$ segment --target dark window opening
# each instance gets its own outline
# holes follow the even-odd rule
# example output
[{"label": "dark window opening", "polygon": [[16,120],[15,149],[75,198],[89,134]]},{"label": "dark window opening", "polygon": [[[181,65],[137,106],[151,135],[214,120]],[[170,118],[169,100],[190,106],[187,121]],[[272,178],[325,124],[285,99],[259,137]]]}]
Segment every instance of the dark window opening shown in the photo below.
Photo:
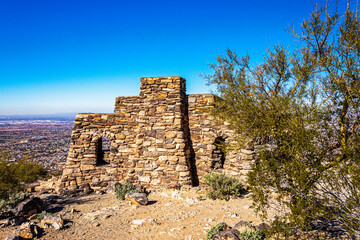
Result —
[{"label": "dark window opening", "polygon": [[217,137],[214,142],[215,148],[212,152],[212,158],[211,169],[219,169],[223,168],[225,160],[225,153],[223,150],[225,142],[225,139],[221,137]]},{"label": "dark window opening", "polygon": [[110,145],[110,141],[108,138],[104,137],[100,138],[99,139],[96,147],[97,155],[97,162],[96,164],[97,166],[109,164]]}]

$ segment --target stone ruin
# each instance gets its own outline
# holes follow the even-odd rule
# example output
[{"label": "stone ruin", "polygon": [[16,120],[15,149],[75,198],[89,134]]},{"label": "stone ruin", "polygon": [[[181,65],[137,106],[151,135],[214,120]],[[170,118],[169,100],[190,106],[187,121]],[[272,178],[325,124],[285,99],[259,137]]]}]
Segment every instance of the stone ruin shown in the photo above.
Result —
[{"label": "stone ruin", "polygon": [[207,110],[213,108],[214,95],[208,94],[185,95],[186,83],[184,78],[177,77],[168,77],[142,78],[139,96],[116,97],[114,113],[109,114],[93,113],[85,113],[77,114],[75,119],[69,152],[63,173],[60,187],[68,189],[74,189],[86,184],[96,189],[104,188],[117,182],[127,182],[138,183],[148,188],[157,188],[163,186],[195,186],[201,184],[201,177],[210,172],[219,172],[236,177],[243,180],[247,172],[250,168],[249,159],[253,153],[251,150],[234,150],[224,153],[218,145],[229,140],[235,134],[226,123],[222,124],[216,123]]}]

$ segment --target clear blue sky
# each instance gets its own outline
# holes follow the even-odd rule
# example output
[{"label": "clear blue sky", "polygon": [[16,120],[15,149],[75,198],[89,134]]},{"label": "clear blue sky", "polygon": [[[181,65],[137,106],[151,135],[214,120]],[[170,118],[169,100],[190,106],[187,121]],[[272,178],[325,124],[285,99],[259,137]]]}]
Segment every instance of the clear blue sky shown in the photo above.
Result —
[{"label": "clear blue sky", "polygon": [[[209,93],[209,87],[199,74],[211,72],[207,64],[213,62],[218,53],[223,53],[228,47],[237,51],[239,55],[250,54],[254,61],[261,61],[265,50],[269,45],[281,43],[291,49],[293,45],[291,36],[284,30],[290,25],[299,26],[303,18],[309,16],[316,0],[224,0],[220,1],[174,0],[155,1],[105,0],[0,0],[0,115],[9,114],[76,112],[112,112],[116,96],[139,95],[140,77],[165,76],[181,76],[187,79],[187,93]],[[326,1],[318,0],[322,5]],[[344,0],[339,3],[345,6]]]}]

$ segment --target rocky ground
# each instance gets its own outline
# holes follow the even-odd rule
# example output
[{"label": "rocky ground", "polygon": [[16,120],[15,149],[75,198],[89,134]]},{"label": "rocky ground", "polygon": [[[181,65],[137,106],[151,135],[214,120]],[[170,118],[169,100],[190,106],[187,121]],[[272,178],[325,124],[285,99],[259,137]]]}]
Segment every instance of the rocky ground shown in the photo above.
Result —
[{"label": "rocky ground", "polygon": [[[228,201],[207,199],[202,192],[192,189],[184,191],[170,190],[152,191],[149,196],[149,204],[145,206],[139,206],[133,205],[128,201],[121,201],[116,199],[113,193],[108,193],[100,195],[94,193],[89,195],[61,197],[51,207],[48,211],[60,216],[65,220],[65,229],[59,230],[48,228],[40,239],[113,239],[160,239],[168,240],[173,239],[206,239],[207,232],[212,226],[225,221],[229,226],[233,226],[241,220],[251,221],[255,224],[262,223],[256,216],[251,208],[251,202],[248,195],[237,199],[232,199]],[[6,227],[0,229],[0,240],[12,235],[14,231],[17,227]],[[42,198],[47,197],[44,194]]]}]

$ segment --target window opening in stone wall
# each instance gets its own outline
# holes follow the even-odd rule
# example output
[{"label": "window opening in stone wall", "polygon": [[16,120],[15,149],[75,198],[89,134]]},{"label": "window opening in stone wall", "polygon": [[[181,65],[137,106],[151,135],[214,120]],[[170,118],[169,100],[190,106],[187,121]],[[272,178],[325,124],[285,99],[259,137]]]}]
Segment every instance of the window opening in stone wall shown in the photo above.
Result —
[{"label": "window opening in stone wall", "polygon": [[224,145],[225,143],[225,139],[221,137],[217,137],[214,142],[215,147],[213,151],[212,152],[212,158],[211,169],[222,169],[224,165],[225,159],[225,153],[223,150]]},{"label": "window opening in stone wall", "polygon": [[96,164],[97,166],[109,164],[110,145],[110,141],[108,138],[104,137],[101,138],[99,138],[96,148],[97,154],[97,160]]}]

